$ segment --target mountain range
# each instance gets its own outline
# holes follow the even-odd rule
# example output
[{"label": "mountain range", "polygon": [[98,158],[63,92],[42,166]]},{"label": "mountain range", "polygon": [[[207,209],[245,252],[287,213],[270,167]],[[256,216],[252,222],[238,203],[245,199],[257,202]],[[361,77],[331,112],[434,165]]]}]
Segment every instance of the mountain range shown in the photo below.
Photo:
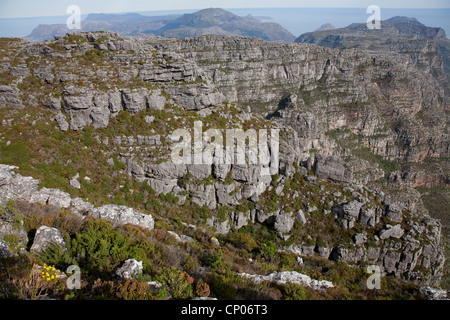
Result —
[{"label": "mountain range", "polygon": [[[121,35],[150,34],[172,38],[181,38],[190,37],[208,34],[227,35],[236,35],[256,37],[269,41],[284,42],[293,42],[296,37],[278,24],[270,22],[262,22],[258,19],[250,15],[243,17],[238,16],[228,11],[217,8],[209,8],[191,14],[150,17],[136,13],[118,14],[90,14],[86,19],[82,21],[82,29],[78,31],[98,31],[98,30],[119,32]],[[35,42],[50,39],[57,35],[63,35],[74,32],[68,29],[66,25],[62,24],[55,24],[51,25],[38,25],[26,39]]]}]

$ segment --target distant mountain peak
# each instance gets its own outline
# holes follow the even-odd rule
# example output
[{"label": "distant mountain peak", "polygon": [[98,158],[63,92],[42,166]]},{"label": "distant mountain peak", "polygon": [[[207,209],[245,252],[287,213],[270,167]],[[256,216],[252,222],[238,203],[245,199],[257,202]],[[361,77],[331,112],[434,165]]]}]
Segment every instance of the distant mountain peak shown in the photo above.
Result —
[{"label": "distant mountain peak", "polygon": [[322,24],[320,28],[319,28],[314,31],[322,31],[333,30],[337,28],[333,25],[329,23],[324,23],[326,24]]},{"label": "distant mountain peak", "polygon": [[232,13],[228,11],[221,8],[206,8],[193,13],[195,15],[209,15],[219,17],[223,15],[233,15]]},{"label": "distant mountain peak", "polygon": [[226,10],[219,8],[207,8],[191,14],[185,14],[179,18],[172,21],[159,30],[152,31],[154,34],[172,38],[183,38],[208,34],[233,35],[237,35],[254,37],[258,37],[268,41],[291,42],[296,38],[288,31],[278,24],[274,23],[264,23],[250,15],[243,17],[234,14]]}]

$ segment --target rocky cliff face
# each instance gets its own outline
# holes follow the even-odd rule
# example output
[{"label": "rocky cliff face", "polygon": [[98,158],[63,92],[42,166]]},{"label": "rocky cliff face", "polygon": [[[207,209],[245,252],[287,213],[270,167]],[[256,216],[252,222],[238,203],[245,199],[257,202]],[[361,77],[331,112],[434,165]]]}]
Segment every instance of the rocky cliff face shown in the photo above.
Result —
[{"label": "rocky cliff face", "polygon": [[[353,24],[345,28],[330,30],[319,30],[304,34],[297,38],[295,42],[302,43],[314,43],[326,47],[344,49],[357,48],[372,52],[394,52],[403,55],[413,62],[421,71],[432,74],[441,84],[443,88],[447,91],[446,98],[448,97],[449,64],[449,51],[450,41],[446,36],[444,30],[440,28],[434,28],[425,26],[414,18],[400,17],[394,17],[381,23],[381,29],[377,30],[369,30],[365,24]],[[446,106],[449,103],[447,99]]]},{"label": "rocky cliff face", "polygon": [[[316,255],[336,261],[381,265],[387,273],[418,281],[438,283],[442,272],[444,259],[440,246],[440,222],[429,217],[418,196],[407,187],[409,181],[399,169],[398,161],[416,163],[432,158],[445,162],[449,154],[449,143],[443,91],[433,75],[418,69],[403,55],[374,54],[356,50],[341,51],[307,44],[276,44],[243,37],[206,36],[182,40],[122,38],[112,33],[89,33],[56,38],[52,41],[32,45],[25,42],[9,42],[2,50],[0,100],[5,110],[40,110],[44,106],[52,112],[52,121],[67,136],[57,137],[71,139],[74,132],[85,131],[86,148],[97,140],[104,158],[114,166],[119,158],[125,170],[139,182],[145,182],[156,195],[176,196],[180,204],[193,203],[211,213],[204,222],[207,227],[221,234],[253,224],[265,225],[278,236],[281,249],[303,256]],[[202,120],[207,128],[227,129],[231,127],[280,129],[279,175],[261,175],[262,165],[212,164],[174,164],[168,159],[174,143],[169,135],[177,128],[192,128],[195,120]],[[64,199],[64,208],[72,206],[70,196],[54,197],[55,190],[38,191],[36,181],[25,190],[25,200],[48,203]],[[389,171],[391,180],[402,180],[406,190],[391,196],[368,184],[386,177]],[[100,218],[127,217],[130,213],[127,209],[105,207],[84,212]],[[13,198],[21,192],[13,188],[11,168],[7,167],[0,180],[3,198]],[[2,125],[5,131],[26,130],[4,119]],[[436,175],[439,182],[448,181],[445,171]],[[70,176],[72,188],[82,187]],[[268,154],[274,156],[275,150],[268,144]],[[39,149],[36,158],[46,153]],[[139,215],[141,221],[152,223]]]},{"label": "rocky cliff face", "polygon": [[[258,112],[295,129],[293,148],[301,161],[306,161],[309,156],[309,150],[314,149],[324,153],[345,156],[360,154],[366,151],[349,151],[358,145],[389,161],[421,162],[427,159],[445,159],[449,156],[447,97],[439,79],[433,76],[432,70],[416,68],[413,60],[400,54],[370,53],[357,50],[340,51],[309,45],[283,44],[271,44],[248,38],[231,38],[208,36],[176,42],[159,41],[153,45],[160,50],[179,53],[197,62],[229,101],[251,106],[253,112]],[[439,183],[448,179],[445,173],[434,182]],[[442,75],[442,63],[438,63],[437,67]],[[346,135],[342,131],[349,130]],[[375,174],[374,179],[380,176]]]}]

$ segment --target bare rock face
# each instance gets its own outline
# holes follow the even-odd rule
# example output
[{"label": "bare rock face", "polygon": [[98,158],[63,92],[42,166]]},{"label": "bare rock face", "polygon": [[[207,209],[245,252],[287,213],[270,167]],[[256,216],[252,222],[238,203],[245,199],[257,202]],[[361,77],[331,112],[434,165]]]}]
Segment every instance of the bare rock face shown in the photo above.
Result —
[{"label": "bare rock face", "polygon": [[420,288],[420,292],[427,297],[428,300],[450,300],[449,298],[449,294],[448,290],[439,289],[437,288],[433,288],[428,286],[426,287],[422,287]]},{"label": "bare rock face", "polygon": [[38,191],[32,194],[29,201],[32,203],[38,203],[51,205],[60,208],[69,208],[71,204],[71,198],[69,194],[65,192],[55,189],[43,188]]},{"label": "bare rock face", "polygon": [[316,176],[321,179],[328,179],[336,182],[343,183],[351,183],[353,179],[353,175],[352,168],[346,163],[338,157],[328,157],[321,155],[316,155],[314,170]]},{"label": "bare rock face", "polygon": [[383,240],[389,238],[396,238],[398,239],[402,237],[404,233],[404,231],[401,227],[400,225],[390,226],[392,225],[387,225],[387,228],[381,231],[380,232],[380,239]]},{"label": "bare rock face", "polygon": [[17,108],[22,108],[24,107],[22,101],[20,97],[20,92],[18,88],[16,87],[1,85],[0,88],[0,105],[3,106],[11,106]]},{"label": "bare rock face", "polygon": [[143,270],[142,261],[138,261],[134,259],[129,259],[124,262],[122,266],[116,270],[115,275],[120,279],[130,279],[139,275]]},{"label": "bare rock face", "polygon": [[15,174],[14,170],[18,168],[15,166],[4,165],[0,165],[0,187],[7,185],[12,181],[13,177]]},{"label": "bare rock face", "polygon": [[192,199],[192,201],[200,206],[206,205],[208,208],[212,209],[216,208],[217,203],[216,201],[215,190],[214,185],[198,184],[200,185],[190,184],[189,183],[186,190],[190,192]]},{"label": "bare rock face", "polygon": [[33,244],[30,249],[32,251],[41,252],[45,250],[49,243],[55,243],[59,245],[65,250],[65,243],[63,238],[59,230],[55,228],[51,228],[46,226],[42,226],[37,229],[34,240]]},{"label": "bare rock face", "polygon": [[333,212],[339,219],[341,223],[341,226],[346,229],[348,228],[349,229],[353,228],[354,224],[357,220],[360,215],[360,211],[363,204],[364,203],[362,203],[358,201],[351,201],[351,202],[343,204],[343,205],[333,208]]},{"label": "bare rock face", "polygon": [[68,130],[69,130],[69,124],[66,118],[60,111],[55,117],[54,119],[58,126],[61,131],[64,132]]},{"label": "bare rock face", "polygon": [[92,209],[86,212],[84,215],[107,220],[108,221],[120,224],[131,224],[152,230],[154,226],[154,221],[151,215],[146,215],[139,212],[134,209],[125,206],[111,205],[104,205],[104,206]]},{"label": "bare rock face", "polygon": [[395,222],[399,223],[402,222],[402,215],[403,205],[399,203],[393,203],[389,205],[387,210],[386,213],[386,217],[392,221]]},{"label": "bare rock face", "polygon": [[279,284],[284,285],[288,283],[296,283],[308,287],[312,288],[314,290],[325,291],[329,288],[333,288],[333,284],[329,281],[323,280],[318,280],[312,279],[308,276],[295,271],[283,271],[281,272],[275,272],[270,274],[266,276],[242,273],[241,276],[253,279],[257,283],[261,283],[264,281],[270,281],[275,282]]},{"label": "bare rock face", "polygon": [[295,219],[292,214],[293,213],[287,212],[276,216],[274,224],[274,228],[278,235],[282,237],[283,235],[288,233],[292,230],[295,220]]},{"label": "bare rock face", "polygon": [[3,181],[4,185],[0,185],[0,202],[5,203],[8,199],[19,200],[30,200],[33,194],[34,194],[38,191],[39,181],[30,177],[24,177],[19,174],[17,174],[13,171],[18,167],[10,166],[0,165],[0,181]]}]

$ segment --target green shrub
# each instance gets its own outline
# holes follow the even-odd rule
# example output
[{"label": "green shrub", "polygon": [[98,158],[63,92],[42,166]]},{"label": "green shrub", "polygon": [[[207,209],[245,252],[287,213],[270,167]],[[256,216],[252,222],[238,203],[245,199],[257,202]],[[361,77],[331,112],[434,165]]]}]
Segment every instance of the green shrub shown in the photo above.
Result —
[{"label": "green shrub", "polygon": [[283,300],[306,300],[307,296],[307,292],[305,288],[298,284],[294,283],[288,283],[284,288]]},{"label": "green shrub", "polygon": [[147,191],[149,195],[155,195],[156,193],[154,189],[149,185],[147,180],[143,180],[145,181],[142,184],[142,188],[146,191]]},{"label": "green shrub", "polygon": [[75,237],[70,239],[67,235],[65,236],[67,251],[62,253],[57,247],[53,246],[46,250],[44,254],[39,257],[49,264],[62,265],[74,264],[77,263],[84,272],[94,275],[108,277],[110,273],[124,261],[130,257],[130,245],[127,239],[121,234],[113,228],[111,224],[102,220],[89,220],[87,229],[76,234]]},{"label": "green shrub", "polygon": [[154,211],[154,212],[158,213],[163,209],[163,205],[156,199],[153,199],[151,200],[145,204],[145,209],[150,211]]},{"label": "green shrub", "polygon": [[295,267],[296,263],[296,261],[294,257],[290,254],[285,252],[281,252],[280,255],[280,269],[291,270]]},{"label": "green shrub", "polygon": [[117,158],[113,157],[114,166],[113,167],[114,170],[124,170],[126,169],[126,165],[119,160]]},{"label": "green shrub", "polygon": [[188,277],[186,273],[181,272],[173,267],[163,267],[160,272],[158,277],[158,281],[162,283],[167,292],[171,294],[174,299],[189,299],[193,297],[193,289]]},{"label": "green shrub", "polygon": [[179,199],[179,198],[175,196],[172,192],[170,192],[166,194],[162,193],[159,196],[162,200],[170,204],[174,204],[178,203]]},{"label": "green shrub", "polygon": [[240,249],[242,249],[246,250],[250,252],[257,248],[258,246],[257,242],[256,241],[249,233],[237,232],[232,234],[229,238],[229,241],[235,246]]},{"label": "green shrub", "polygon": [[227,220],[229,216],[228,217],[229,209],[227,207],[221,206],[217,208],[217,217],[219,221],[223,222]]},{"label": "green shrub", "polygon": [[264,257],[271,258],[277,253],[277,248],[275,244],[271,241],[270,240],[267,244],[263,244],[260,248],[261,252],[263,253]]},{"label": "green shrub", "polygon": [[201,207],[195,204],[192,212],[192,217],[195,219],[201,218],[202,220],[206,220],[212,217],[211,210],[205,205],[201,206]]},{"label": "green shrub", "polygon": [[207,261],[208,265],[213,269],[222,269],[223,267],[223,251],[220,249],[219,248],[217,252],[213,252],[208,258]]}]

